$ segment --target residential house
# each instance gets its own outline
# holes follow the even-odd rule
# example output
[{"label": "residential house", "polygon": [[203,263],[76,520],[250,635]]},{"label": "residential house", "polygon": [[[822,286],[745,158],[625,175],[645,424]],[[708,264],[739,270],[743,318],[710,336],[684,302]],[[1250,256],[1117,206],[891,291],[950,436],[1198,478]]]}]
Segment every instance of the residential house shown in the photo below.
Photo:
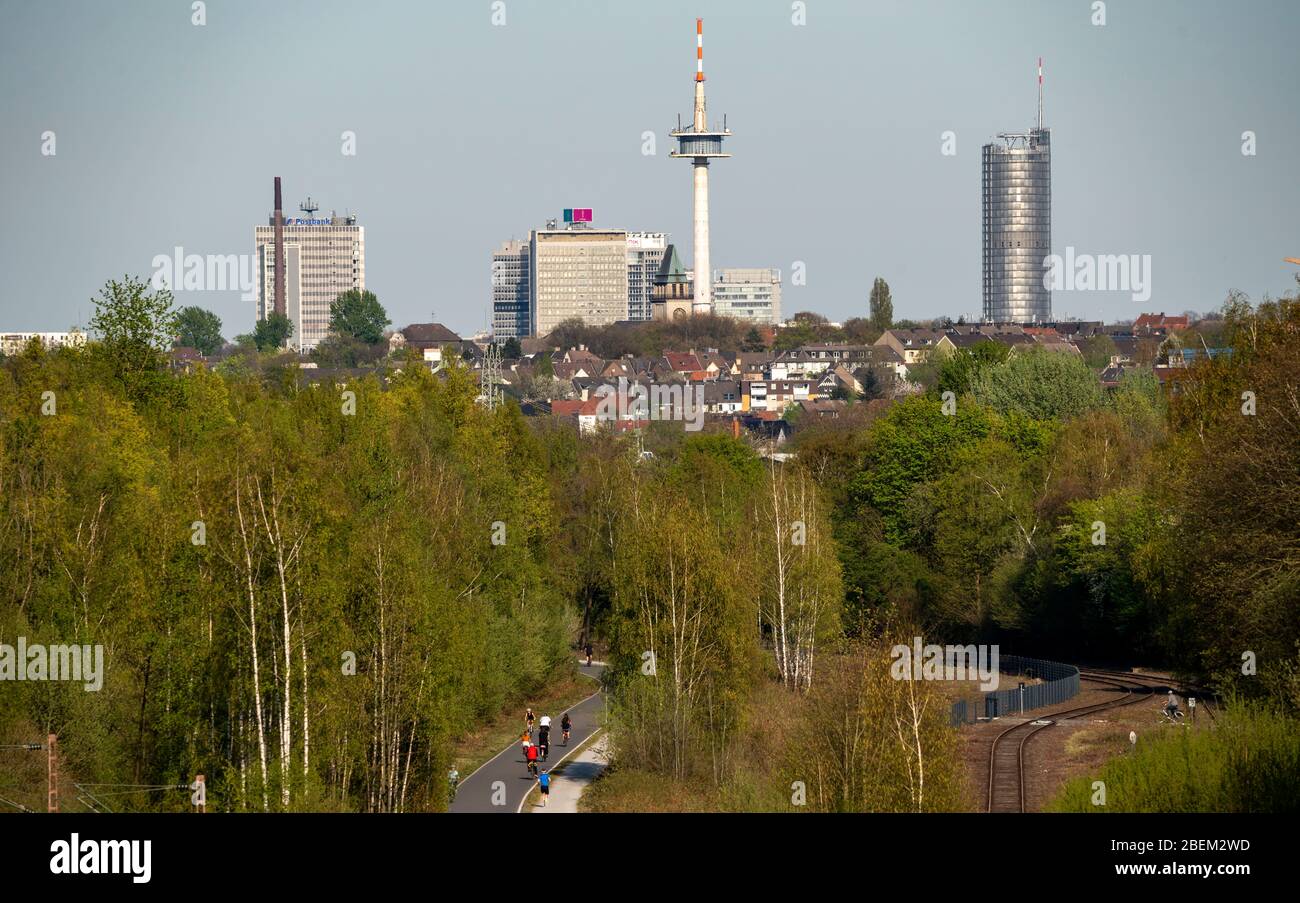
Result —
[{"label": "residential house", "polygon": [[769,352],[741,352],[736,357],[737,377],[743,381],[754,381],[769,378],[770,374],[770,366],[774,356]]},{"label": "residential house", "polygon": [[[390,338],[390,349],[394,346],[413,348],[420,352],[423,360],[434,370],[440,369],[444,362],[443,349],[447,348],[450,355],[459,356],[465,344],[459,336],[439,323],[419,323],[409,325]],[[400,335],[402,339],[398,341],[395,335]]]},{"label": "residential house", "polygon": [[704,381],[708,375],[697,355],[693,351],[689,352],[665,352],[661,360],[660,372],[669,371],[680,374],[690,381]]},{"label": "residential house", "polygon": [[586,364],[590,368],[598,370],[603,367],[605,362],[600,357],[589,351],[585,345],[581,345],[576,348],[571,348],[561,353],[557,352],[553,358],[554,362],[577,363]]},{"label": "residential house", "polygon": [[835,419],[839,417],[847,407],[847,402],[842,400],[829,399],[801,400],[798,405],[804,415],[811,417]]},{"label": "residential house", "polygon": [[740,413],[743,409],[743,401],[741,383],[735,380],[724,379],[709,381],[704,384],[704,396],[705,412],[709,414],[731,414]]},{"label": "residential house", "polygon": [[882,334],[875,344],[890,347],[902,357],[905,365],[909,366],[927,363],[935,353],[950,353],[957,347],[949,335],[943,331],[918,327],[909,329],[889,329]]},{"label": "residential house", "polygon": [[168,354],[168,365],[172,371],[190,373],[201,363],[206,359],[197,349],[187,346],[178,346],[171,349]]},{"label": "residential house", "polygon": [[1143,313],[1134,321],[1132,330],[1135,335],[1166,335],[1170,332],[1175,331],[1185,330],[1189,327],[1188,316],[1167,316],[1162,312],[1157,314],[1149,313]]},{"label": "residential house", "polygon": [[708,349],[702,352],[697,352],[696,356],[706,374],[708,379],[713,380],[739,376],[739,369],[736,362],[736,354],[728,352],[722,352],[717,349]]},{"label": "residential house", "polygon": [[567,380],[599,376],[604,367],[602,361],[560,361],[551,363],[556,379]]},{"label": "residential house", "polygon": [[1082,357],[1082,353],[1077,344],[1054,334],[1039,334],[1031,336],[1034,340],[1037,347],[1047,351],[1067,354]]},{"label": "residential house", "polygon": [[[750,383],[747,394],[750,399],[748,406],[742,406],[742,410],[753,410],[758,407],[769,412],[779,414],[792,404],[818,397],[816,380],[801,379],[799,380],[769,380],[758,383]],[[757,403],[761,397],[761,408]]]}]

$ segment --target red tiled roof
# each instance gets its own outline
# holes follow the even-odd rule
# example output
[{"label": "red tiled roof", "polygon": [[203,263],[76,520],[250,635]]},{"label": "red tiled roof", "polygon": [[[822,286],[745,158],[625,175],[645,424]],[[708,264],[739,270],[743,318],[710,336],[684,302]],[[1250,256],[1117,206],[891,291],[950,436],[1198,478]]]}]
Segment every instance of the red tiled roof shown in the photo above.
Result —
[{"label": "red tiled roof", "polygon": [[1134,330],[1143,329],[1152,329],[1179,330],[1188,328],[1188,318],[1184,316],[1167,316],[1162,312],[1158,314],[1143,313],[1134,322],[1133,326]]},{"label": "red tiled roof", "polygon": [[697,355],[691,353],[671,352],[665,352],[664,357],[672,369],[678,372],[686,373],[703,370]]}]

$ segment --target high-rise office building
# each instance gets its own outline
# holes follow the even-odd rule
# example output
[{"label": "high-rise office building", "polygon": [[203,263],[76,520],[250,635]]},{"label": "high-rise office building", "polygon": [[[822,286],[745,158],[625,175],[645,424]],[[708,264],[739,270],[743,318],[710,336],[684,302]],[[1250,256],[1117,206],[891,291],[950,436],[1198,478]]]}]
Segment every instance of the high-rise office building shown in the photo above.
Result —
[{"label": "high-rise office building", "polygon": [[562,321],[576,317],[589,325],[608,325],[628,318],[628,294],[627,231],[595,228],[576,222],[560,228],[553,221],[545,228],[532,231],[530,237],[530,318],[533,334],[541,336],[549,333]]},{"label": "high-rise office building", "polygon": [[714,314],[765,324],[777,324],[781,322],[781,271],[775,268],[733,268],[715,271],[712,290]]},{"label": "high-rise office building", "polygon": [[[307,216],[283,219],[285,294],[282,310],[295,326],[288,347],[303,351],[311,350],[328,335],[331,305],[338,295],[350,289],[365,290],[365,260],[364,227],[358,225],[356,215],[316,217],[317,206],[309,199],[300,208]],[[255,244],[259,273],[257,301],[257,319],[264,319],[275,310],[275,251],[276,213],[271,213],[268,224],[255,227]]]},{"label": "high-rise office building", "polygon": [[500,342],[510,338],[520,339],[532,334],[530,315],[530,299],[531,245],[529,241],[511,240],[502,243],[501,247],[492,254],[493,337]]},{"label": "high-rise office building", "polygon": [[1038,126],[1025,133],[1000,133],[998,141],[984,145],[982,154],[983,224],[983,317],[988,322],[1051,322],[1051,292],[1045,282],[1051,250],[1051,158],[1050,131],[1043,126],[1042,99],[1042,64],[1040,58]]},{"label": "high-rise office building", "polygon": [[668,233],[628,232],[627,237],[628,304],[628,321],[645,321],[651,319],[651,304],[655,277],[663,261],[669,238]]}]

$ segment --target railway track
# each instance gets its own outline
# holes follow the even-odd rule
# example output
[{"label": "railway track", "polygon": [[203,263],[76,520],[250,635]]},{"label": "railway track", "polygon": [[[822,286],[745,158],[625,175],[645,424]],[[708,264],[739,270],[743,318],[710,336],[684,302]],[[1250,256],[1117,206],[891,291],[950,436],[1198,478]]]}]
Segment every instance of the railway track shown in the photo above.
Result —
[{"label": "railway track", "polygon": [[[1081,668],[1081,678],[1092,680],[1098,678],[1119,678],[1150,686],[1153,690],[1166,691],[1172,689],[1184,697],[1193,695],[1205,701],[1217,701],[1215,694],[1202,688],[1192,687],[1181,681],[1165,676],[1144,674],[1097,668]],[[1201,705],[1201,709],[1213,722],[1217,720],[1213,705]]]},{"label": "railway track", "polygon": [[[1053,726],[1062,719],[1125,706],[1153,697],[1157,688],[1144,680],[1158,680],[1144,675],[1130,675],[1093,669],[1081,669],[1079,679],[1110,686],[1123,692],[1123,696],[1103,702],[1047,713],[1042,718],[1009,727],[995,736],[990,750],[987,812],[1024,812],[1026,804],[1024,773],[1025,752],[1028,741],[1040,732]],[[1161,677],[1160,682],[1163,687],[1168,682]]]}]

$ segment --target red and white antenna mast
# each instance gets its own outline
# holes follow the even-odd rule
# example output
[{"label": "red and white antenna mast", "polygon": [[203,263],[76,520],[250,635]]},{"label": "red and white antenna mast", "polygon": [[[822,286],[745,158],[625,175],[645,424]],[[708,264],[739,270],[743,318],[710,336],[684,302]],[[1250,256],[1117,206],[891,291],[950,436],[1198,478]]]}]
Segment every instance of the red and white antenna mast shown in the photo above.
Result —
[{"label": "red and white antenna mast", "polygon": [[702,18],[697,18],[697,68],[696,81],[704,81],[703,66],[703,57]]}]

